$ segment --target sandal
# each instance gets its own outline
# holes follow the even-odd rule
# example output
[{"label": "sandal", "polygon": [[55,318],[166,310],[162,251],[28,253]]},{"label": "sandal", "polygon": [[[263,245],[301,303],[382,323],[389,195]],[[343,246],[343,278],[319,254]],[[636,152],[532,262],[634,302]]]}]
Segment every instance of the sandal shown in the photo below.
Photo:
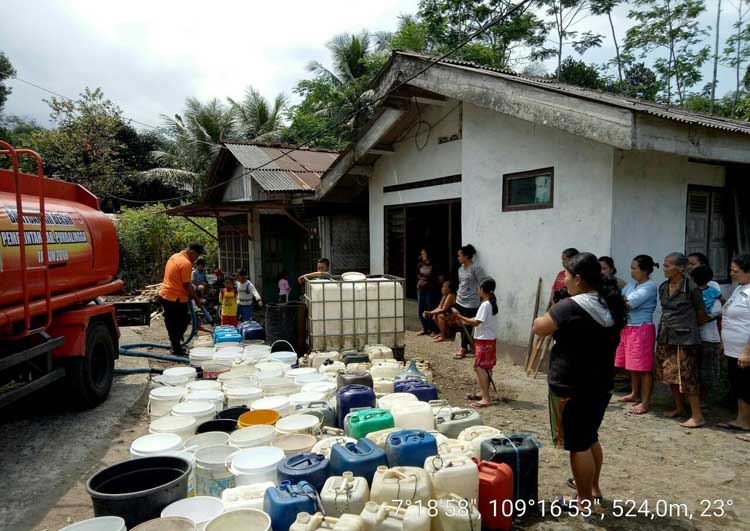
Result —
[{"label": "sandal", "polygon": [[493,404],[488,403],[484,404],[480,402],[474,402],[468,405],[472,408],[475,409],[482,409],[490,407]]},{"label": "sandal", "polygon": [[736,435],[736,439],[740,440],[741,441],[750,443],[750,435],[746,435],[740,434],[741,435]]},{"label": "sandal", "polygon": [[477,401],[481,400],[481,396],[476,394],[471,394],[471,393],[466,395],[466,399],[469,400],[473,401]]},{"label": "sandal", "polygon": [[732,431],[750,431],[742,427],[737,425],[730,422],[722,422],[717,424],[716,423],[716,427],[727,430]]}]

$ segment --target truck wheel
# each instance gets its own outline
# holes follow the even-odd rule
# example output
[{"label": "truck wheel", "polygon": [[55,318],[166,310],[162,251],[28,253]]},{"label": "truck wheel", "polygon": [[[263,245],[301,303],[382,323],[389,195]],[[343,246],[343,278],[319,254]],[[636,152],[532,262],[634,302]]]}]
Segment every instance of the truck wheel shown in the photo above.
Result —
[{"label": "truck wheel", "polygon": [[69,379],[73,393],[73,398],[78,407],[85,409],[92,408],[98,405],[107,398],[112,384],[115,354],[115,344],[109,327],[104,322],[94,322],[87,327],[86,356],[72,359],[67,369]]}]

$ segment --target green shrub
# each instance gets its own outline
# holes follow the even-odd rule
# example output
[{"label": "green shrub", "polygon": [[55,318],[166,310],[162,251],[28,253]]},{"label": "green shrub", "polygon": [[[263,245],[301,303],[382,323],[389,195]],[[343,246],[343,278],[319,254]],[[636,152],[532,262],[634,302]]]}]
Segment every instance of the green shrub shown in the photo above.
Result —
[{"label": "green shrub", "polygon": [[[120,251],[120,268],[119,277],[126,282],[126,291],[130,292],[148,285],[161,282],[166,261],[172,254],[185,248],[189,242],[195,241],[202,243],[206,248],[205,258],[209,268],[217,263],[218,250],[216,241],[187,220],[183,218],[164,214],[164,205],[155,205],[137,209],[123,208],[122,213],[118,215],[116,224]],[[216,222],[212,219],[196,218],[193,220],[211,234],[216,235]]]}]

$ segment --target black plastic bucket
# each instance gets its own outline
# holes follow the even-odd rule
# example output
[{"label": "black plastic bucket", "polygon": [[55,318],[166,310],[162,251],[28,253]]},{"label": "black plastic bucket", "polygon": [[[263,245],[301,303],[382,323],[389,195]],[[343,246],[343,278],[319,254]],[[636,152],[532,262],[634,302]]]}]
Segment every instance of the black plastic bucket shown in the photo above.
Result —
[{"label": "black plastic bucket", "polygon": [[91,498],[95,516],[118,516],[124,519],[128,528],[134,527],[141,523],[160,516],[162,510],[168,505],[187,496],[188,478],[191,466],[189,462],[181,458],[170,456],[159,456],[133,459],[110,466],[94,474],[86,483],[86,489]]},{"label": "black plastic bucket", "polygon": [[237,406],[235,407],[228,408],[222,411],[217,414],[217,420],[222,419],[234,420],[236,424],[241,414],[250,411],[249,407],[243,406]]},{"label": "black plastic bucket", "polygon": [[216,419],[204,422],[197,427],[196,434],[214,431],[218,431],[227,433],[231,433],[237,429],[237,420],[231,419]]}]

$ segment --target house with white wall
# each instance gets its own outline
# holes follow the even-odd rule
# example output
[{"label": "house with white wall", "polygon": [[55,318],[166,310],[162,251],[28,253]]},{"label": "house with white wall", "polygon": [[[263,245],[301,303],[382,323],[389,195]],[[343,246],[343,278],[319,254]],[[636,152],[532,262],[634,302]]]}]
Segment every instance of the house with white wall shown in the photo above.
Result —
[{"label": "house with white wall", "polygon": [[[471,243],[478,249],[478,261],[497,282],[499,339],[506,353],[517,359],[527,344],[539,276],[543,279],[543,302],[547,300],[552,281],[560,268],[560,252],[569,246],[614,258],[621,278],[629,279],[629,263],[637,254],[648,254],[660,261],[669,252],[702,252],[709,256],[717,280],[727,283],[730,257],[739,250],[747,253],[750,233],[750,123],[683,111],[652,103],[451,60],[435,62],[433,58],[410,52],[395,52],[371,86],[379,103],[374,119],[325,171],[315,196],[321,201],[340,201],[366,187],[369,216],[370,273],[406,276],[408,285],[415,284],[417,256],[422,247],[430,249],[434,261],[450,274],[456,270],[455,254],[459,245]],[[659,270],[652,277],[659,283],[664,279]]]}]

